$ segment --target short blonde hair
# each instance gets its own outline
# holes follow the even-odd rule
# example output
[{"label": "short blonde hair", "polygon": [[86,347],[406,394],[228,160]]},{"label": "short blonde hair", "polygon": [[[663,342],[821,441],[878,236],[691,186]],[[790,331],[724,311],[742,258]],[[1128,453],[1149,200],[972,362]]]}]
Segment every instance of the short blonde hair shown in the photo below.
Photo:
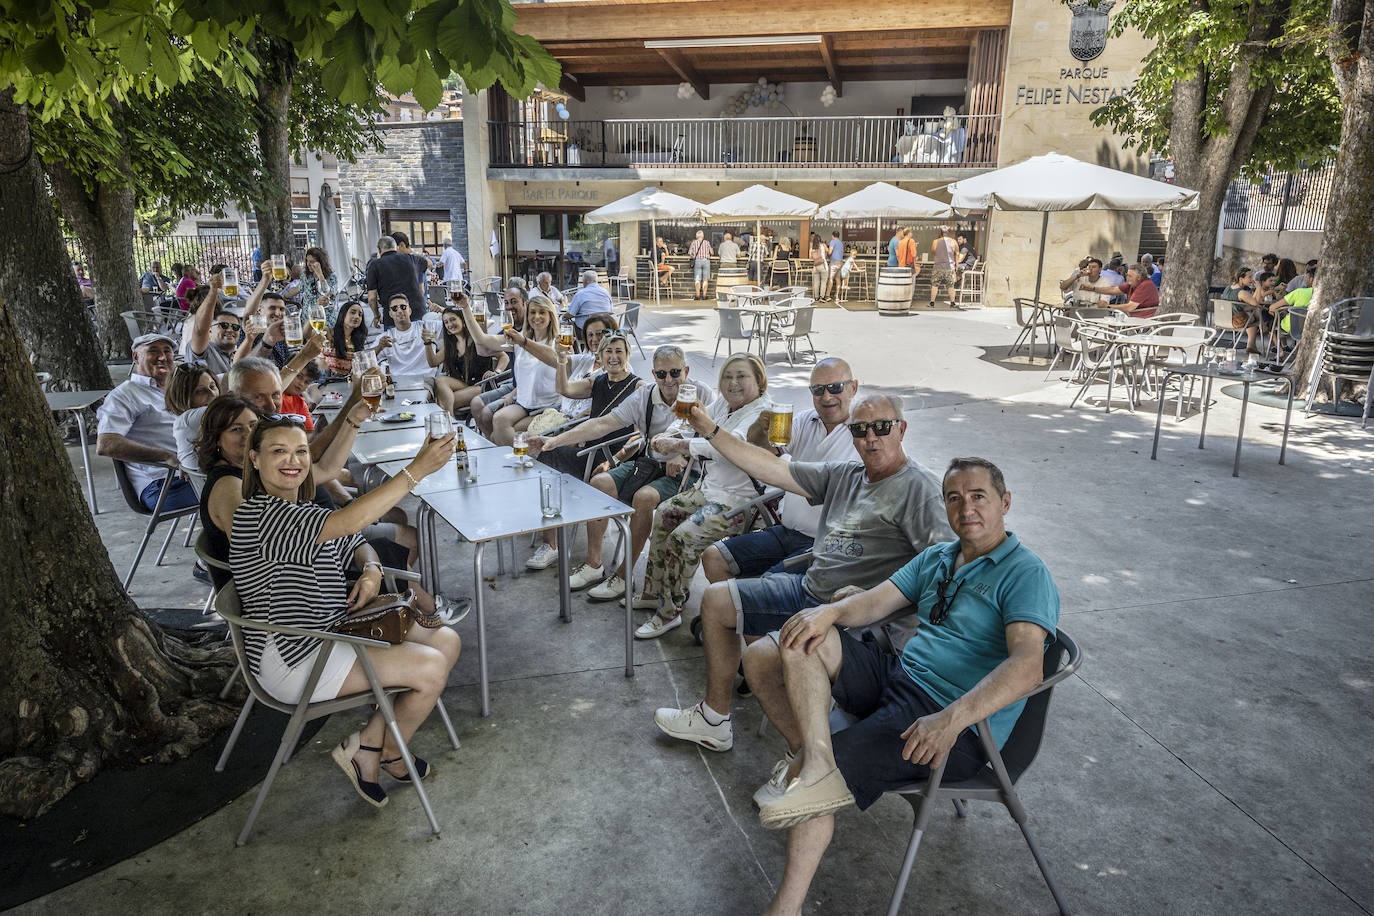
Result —
[{"label": "short blonde hair", "polygon": [[761,358],[751,353],[736,353],[729,356],[721,368],[718,378],[718,386],[723,386],[723,380],[725,373],[733,363],[742,361],[747,363],[754,375],[761,395],[767,391],[768,383],[766,368]]}]

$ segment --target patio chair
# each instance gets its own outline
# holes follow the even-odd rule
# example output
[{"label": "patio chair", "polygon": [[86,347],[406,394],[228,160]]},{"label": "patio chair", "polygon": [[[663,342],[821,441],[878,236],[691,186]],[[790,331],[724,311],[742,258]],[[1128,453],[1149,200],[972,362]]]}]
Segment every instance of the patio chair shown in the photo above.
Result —
[{"label": "patio chair", "polygon": [[[1338,397],[1340,380],[1374,383],[1374,306],[1374,298],[1352,298],[1335,302],[1328,308],[1317,356],[1312,369],[1305,411],[1310,413],[1323,375],[1331,379],[1333,403]],[[1362,411],[1361,426],[1365,429],[1374,396],[1374,385],[1367,392]]]},{"label": "patio chair", "polygon": [[167,549],[181,519],[199,513],[198,503],[181,509],[163,511],[163,505],[168,491],[177,473],[176,469],[168,467],[163,478],[163,486],[157,503],[153,510],[147,509],[143,504],[130,479],[126,463],[118,459],[112,459],[119,489],[129,509],[139,515],[147,516],[149,520],[128,572],[123,581],[123,587],[127,591],[155,529],[166,520],[172,522],[154,564],[161,567]]},{"label": "patio chair", "polygon": [[748,350],[753,337],[753,330],[744,327],[745,314],[738,309],[717,306],[715,310],[718,318],[718,329],[715,348],[713,352],[712,364],[714,365],[718,355],[720,341],[727,341],[727,356],[733,354],[733,341],[744,341]]},{"label": "patio chair", "polygon": [[985,277],[985,271],[981,269],[969,269],[961,272],[959,284],[956,290],[956,304],[961,308],[982,308]]},{"label": "patio chair", "polygon": [[1004,805],[1017,824],[1061,913],[1068,914],[1069,908],[1027,824],[1027,814],[1015,786],[1035,759],[1044,734],[1051,694],[1054,688],[1077,671],[1082,661],[1081,649],[1069,635],[1060,630],[1044,657],[1042,683],[1022,697],[1027,701],[1000,752],[992,740],[989,722],[986,718],[979,723],[977,733],[989,762],[975,777],[955,783],[944,783],[942,779],[948,756],[926,782],[894,790],[913,807],[914,821],[912,833],[888,910],[889,916],[898,914],[932,809],[941,801],[951,801],[959,818],[966,817],[965,803],[971,800],[996,802]]},{"label": "patio chair", "polygon": [[[779,329],[779,336],[786,346],[789,365],[795,366],[796,348],[798,339],[805,338],[814,362],[816,351],[810,337],[815,308],[805,300],[809,304],[796,306],[792,313],[793,319],[790,325],[785,325]],[[766,357],[767,337],[763,342]]]},{"label": "patio chair", "polygon": [[150,333],[167,333],[167,323],[163,316],[153,311],[138,311],[132,310],[119,313],[124,320],[131,339]]},{"label": "patio chair", "polygon": [[618,275],[610,279],[610,290],[613,298],[628,299],[634,299],[635,281],[624,269]]},{"label": "patio chair", "polygon": [[[508,369],[481,381],[478,386],[485,391],[489,391],[510,381],[513,377],[513,369]],[[471,408],[470,404],[464,407],[455,409],[453,413],[456,421],[471,426]]]},{"label": "patio chair", "polygon": [[1013,355],[1029,341],[1031,345],[1030,359],[1035,360],[1035,337],[1043,333],[1047,346],[1047,353],[1053,346],[1053,304],[1017,296],[1014,300],[1017,323],[1022,329],[1013,343],[1008,355]]},{"label": "patio chair", "polygon": [[[395,719],[391,698],[405,692],[407,688],[383,687],[366,648],[388,648],[389,644],[383,641],[357,637],[327,631],[276,625],[243,617],[241,605],[235,586],[231,581],[216,596],[216,608],[227,623],[240,670],[249,689],[249,697],[236,723],[217,770],[221,769],[255,701],[289,716],[280,744],[236,842],[237,846],[244,846],[280,767],[290,759],[306,722],[332,713],[376,705],[410,772],[415,770],[414,760]],[[249,663],[243,636],[244,628],[306,637],[351,645],[369,681],[370,689],[366,692],[348,695],[313,703],[309,701],[329,656],[329,652],[319,652],[300,699],[296,704],[284,703],[271,696],[260,684]],[[441,832],[422,780],[413,778],[412,783],[434,835]],[[435,703],[453,747],[457,750],[460,746],[441,698]]]},{"label": "patio chair", "polygon": [[1105,328],[1082,323],[1078,329],[1078,336],[1084,348],[1084,358],[1081,363],[1085,370],[1083,382],[1069,405],[1071,410],[1094,381],[1098,380],[1100,372],[1105,370],[1108,387],[1105,405],[1106,412],[1110,412],[1115,375],[1120,371],[1127,391],[1129,409],[1135,413],[1135,401],[1134,356],[1128,345],[1123,347],[1120,335]]},{"label": "patio chair", "polygon": [[640,318],[642,303],[633,299],[625,303],[625,308],[619,319],[620,331],[633,338],[642,358],[645,356],[637,334],[637,328]]},{"label": "patio chair", "polygon": [[856,260],[855,265],[851,268],[849,278],[850,290],[844,293],[845,302],[849,297],[849,293],[856,285],[861,291],[859,299],[864,300],[872,298],[869,274],[866,267],[866,262]]},{"label": "patio chair", "polygon": [[488,276],[472,282],[472,290],[475,292],[490,292],[500,294],[504,279],[500,276]]},{"label": "patio chair", "polygon": [[1209,342],[1209,346],[1217,346],[1221,339],[1227,334],[1231,334],[1231,346],[1234,347],[1243,333],[1243,328],[1234,328],[1232,322],[1234,301],[1214,298],[1210,302],[1210,324],[1213,331],[1213,337]]},{"label": "patio chair", "polygon": [[1047,382],[1061,358],[1066,354],[1071,355],[1070,378],[1076,377],[1084,358],[1085,347],[1077,334],[1082,320],[1065,312],[1054,317],[1054,326],[1056,346],[1053,358],[1044,378]]},{"label": "patio chair", "polygon": [[781,285],[786,286],[790,285],[792,276],[790,264],[785,261],[775,260],[770,262],[771,266],[769,272],[769,285],[778,286],[778,280],[781,279]]}]

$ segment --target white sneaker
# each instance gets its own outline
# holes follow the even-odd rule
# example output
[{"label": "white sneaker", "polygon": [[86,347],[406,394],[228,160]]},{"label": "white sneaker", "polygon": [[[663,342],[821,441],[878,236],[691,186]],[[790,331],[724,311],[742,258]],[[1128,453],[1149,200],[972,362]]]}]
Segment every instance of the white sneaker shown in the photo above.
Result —
[{"label": "white sneaker", "polygon": [[786,788],[788,770],[793,760],[792,754],[788,754],[775,763],[769,780],[752,795],[755,806],[760,808],[781,798]]},{"label": "white sneaker", "polygon": [[693,742],[707,749],[719,752],[729,751],[733,745],[731,721],[728,717],[718,725],[709,725],[703,714],[700,704],[688,708],[678,709],[666,707],[657,709],[654,715],[654,722],[660,730],[671,737]]},{"label": "white sneaker", "polygon": [[530,556],[525,565],[528,570],[543,570],[557,562],[558,552],[556,547],[542,542],[534,553]]},{"label": "white sneaker", "polygon": [[626,589],[625,580],[618,575],[612,575],[590,589],[587,594],[592,601],[614,601],[623,597]]},{"label": "white sneaker", "polygon": [[594,567],[584,563],[577,568],[571,575],[569,579],[570,590],[577,591],[600,582],[605,578],[603,568],[599,566]]},{"label": "white sneaker", "polygon": [[683,616],[681,613],[666,619],[656,612],[653,616],[634,632],[635,639],[648,639],[657,638],[681,625]]},{"label": "white sneaker", "polygon": [[660,606],[660,600],[656,597],[648,597],[637,595],[632,599],[632,608],[636,610],[657,610]]}]

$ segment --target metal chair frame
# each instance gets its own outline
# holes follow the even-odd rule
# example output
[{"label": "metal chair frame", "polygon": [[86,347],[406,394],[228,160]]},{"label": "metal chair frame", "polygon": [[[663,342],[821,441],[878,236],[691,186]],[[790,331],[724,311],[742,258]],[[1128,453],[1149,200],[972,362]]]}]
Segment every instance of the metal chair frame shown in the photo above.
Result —
[{"label": "metal chair frame", "polygon": [[718,317],[718,328],[715,349],[713,350],[712,365],[714,365],[718,356],[719,345],[721,341],[727,341],[727,356],[733,354],[733,341],[742,341],[746,342],[746,353],[750,349],[754,335],[752,330],[744,327],[744,313],[735,308],[717,306],[715,310]]},{"label": "metal chair frame", "polygon": [[[145,552],[154,530],[165,521],[172,522],[155,560],[155,565],[161,566],[167,549],[182,518],[189,515],[194,518],[199,510],[198,503],[181,509],[164,512],[162,508],[171,484],[178,470],[169,466],[165,471],[162,488],[156,506],[151,511],[144,507],[128,475],[127,463],[113,458],[116,479],[127,506],[137,514],[147,516],[149,520],[128,572],[123,581],[123,587],[127,591]],[[190,544],[191,532],[187,531],[186,544]]]}]

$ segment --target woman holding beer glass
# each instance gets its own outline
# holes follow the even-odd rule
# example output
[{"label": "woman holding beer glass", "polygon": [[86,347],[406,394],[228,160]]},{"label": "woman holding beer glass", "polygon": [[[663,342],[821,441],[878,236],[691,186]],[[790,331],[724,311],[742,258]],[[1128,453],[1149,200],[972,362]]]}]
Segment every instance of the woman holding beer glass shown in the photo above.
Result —
[{"label": "woman holding beer glass", "polygon": [[[726,360],[719,374],[719,395],[706,412],[716,425],[708,435],[696,438],[679,438],[675,433],[657,437],[652,444],[656,451],[706,460],[704,476],[695,488],[676,495],[658,505],[650,538],[644,593],[636,602],[636,606],[658,606],[652,618],[634,632],[637,639],[655,638],[680,625],[688,593],[688,585],[704,550],[718,540],[740,533],[749,520],[744,515],[726,520],[726,513],[759,495],[754,480],[721,456],[710,443],[718,434],[745,437],[761,413],[769,407],[766,370],[761,359],[753,354],[736,353]],[[686,418],[695,404],[695,386],[682,385],[674,408],[680,418]]]},{"label": "woman holding beer glass", "polygon": [[[382,567],[360,532],[402,500],[424,477],[442,468],[453,457],[453,435],[426,443],[404,471],[341,509],[330,511],[308,501],[314,490],[309,444],[302,428],[286,420],[262,420],[251,433],[244,466],[243,499],[233,512],[229,561],[246,617],[276,624],[325,630],[372,601],[381,589]],[[369,690],[369,682],[350,645],[323,643],[308,637],[249,630],[245,635],[248,660],[265,689],[284,703],[298,701],[320,652],[329,653],[312,698],[312,702]],[[407,741],[432,710],[460,653],[460,639],[452,629],[413,627],[402,644],[366,650],[382,685],[410,688],[395,698],[395,713],[400,732]],[[414,773],[408,771],[379,713],[331,753],[359,795],[377,808],[387,803],[387,792],[377,783],[382,770],[400,783],[428,777],[433,768],[416,756]]]},{"label": "woman holding beer glass", "polygon": [[427,351],[429,366],[442,368],[435,380],[435,400],[446,414],[451,415],[455,409],[465,408],[480,393],[483,380],[506,369],[509,364],[509,356],[504,352],[491,357],[480,354],[468,336],[461,308],[449,307],[442,311],[442,334]]},{"label": "woman holding beer glass", "polygon": [[[554,381],[562,399],[559,409],[565,421],[579,419],[585,416],[591,407],[591,385],[593,378],[604,370],[599,351],[600,342],[606,333],[618,330],[618,324],[610,313],[597,313],[586,318],[584,331],[588,352],[574,354],[575,334],[571,321],[561,322],[555,348],[531,341],[525,348],[539,360],[559,371]],[[544,426],[544,431],[554,427]],[[628,359],[625,368],[628,374]]]},{"label": "woman holding beer glass", "polygon": [[498,400],[490,403],[491,427],[490,438],[498,445],[513,445],[515,432],[526,428],[534,415],[559,403],[554,368],[534,356],[527,348],[530,343],[550,348],[555,345],[558,322],[557,312],[551,301],[541,295],[532,295],[524,308],[524,322],[517,328],[510,311],[506,311],[503,326],[504,337],[486,333],[478,327],[469,310],[464,306],[465,322],[471,338],[481,350],[493,352],[507,342],[513,346],[512,360],[514,389]]}]

